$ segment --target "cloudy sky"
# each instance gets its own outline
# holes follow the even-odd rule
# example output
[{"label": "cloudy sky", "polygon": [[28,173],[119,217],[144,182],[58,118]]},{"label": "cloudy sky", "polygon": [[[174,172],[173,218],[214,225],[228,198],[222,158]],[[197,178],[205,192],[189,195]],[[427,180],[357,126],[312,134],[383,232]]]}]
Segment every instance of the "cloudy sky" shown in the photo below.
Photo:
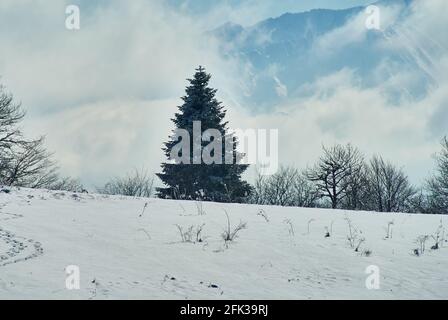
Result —
[{"label": "cloudy sky", "polygon": [[[317,159],[322,144],[352,142],[368,154],[381,153],[406,169],[416,184],[428,175],[433,165],[432,155],[438,150],[438,144],[443,135],[448,133],[448,72],[448,42],[443,32],[447,29],[447,3],[443,0],[421,1],[407,23],[418,28],[424,38],[436,43],[442,53],[435,59],[427,57],[436,71],[433,75],[438,84],[421,99],[403,102],[399,107],[392,106],[383,93],[387,86],[397,86],[408,80],[407,75],[396,74],[379,87],[361,88],[352,70],[345,69],[306,85],[314,93],[299,101],[286,101],[280,106],[275,106],[270,114],[254,114],[240,103],[241,89],[236,81],[245,66],[236,59],[224,59],[220,54],[217,44],[203,36],[205,32],[229,21],[247,26],[269,17],[316,8],[344,8],[369,3],[361,0],[322,1],[232,0],[223,1],[193,0],[135,0],[131,1],[109,0],[90,1],[0,0],[0,80],[29,112],[23,130],[30,136],[46,135],[48,148],[53,151],[64,173],[80,177],[89,187],[102,184],[108,177],[121,174],[135,167],[145,167],[156,173],[163,158],[160,148],[172,129],[170,120],[184,92],[186,80],[200,63],[214,75],[212,85],[219,89],[219,97],[229,109],[229,117],[233,128],[280,128],[280,162],[304,167]],[[73,32],[65,28],[65,9],[68,4],[78,4],[81,11],[81,29]],[[322,39],[322,43],[344,43],[351,25]],[[418,37],[415,43],[405,43],[419,49]],[[399,46],[399,41],[386,44]],[[382,70],[372,70],[373,76]]]}]

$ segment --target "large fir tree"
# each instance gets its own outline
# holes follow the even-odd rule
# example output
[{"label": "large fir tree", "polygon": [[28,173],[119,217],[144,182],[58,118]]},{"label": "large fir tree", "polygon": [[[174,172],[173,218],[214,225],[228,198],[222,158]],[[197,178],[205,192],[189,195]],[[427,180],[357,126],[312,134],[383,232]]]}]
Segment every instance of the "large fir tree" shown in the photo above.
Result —
[{"label": "large fir tree", "polygon": [[[204,68],[199,66],[193,79],[188,79],[190,84],[186,89],[186,94],[182,99],[184,103],[180,107],[173,120],[176,128],[188,131],[190,137],[190,148],[188,156],[179,154],[190,161],[186,163],[173,162],[170,157],[173,147],[183,140],[175,135],[171,136],[163,149],[169,161],[162,164],[162,172],[157,175],[167,187],[157,189],[160,198],[188,199],[198,199],[222,202],[240,202],[250,193],[250,185],[241,179],[241,174],[247,169],[248,165],[239,164],[242,155],[236,151],[237,139],[229,133],[225,119],[226,112],[221,104],[215,97],[217,90],[208,86],[211,75],[206,73]],[[193,121],[200,121],[202,134],[208,129],[217,129],[222,136],[222,150],[218,157],[222,157],[222,163],[207,164],[200,160],[200,164],[194,164]],[[210,141],[201,141],[201,151],[215,140],[211,139]],[[225,148],[225,137],[231,138],[231,147]],[[219,139],[214,142],[219,143]],[[231,163],[227,160],[232,159]]]}]

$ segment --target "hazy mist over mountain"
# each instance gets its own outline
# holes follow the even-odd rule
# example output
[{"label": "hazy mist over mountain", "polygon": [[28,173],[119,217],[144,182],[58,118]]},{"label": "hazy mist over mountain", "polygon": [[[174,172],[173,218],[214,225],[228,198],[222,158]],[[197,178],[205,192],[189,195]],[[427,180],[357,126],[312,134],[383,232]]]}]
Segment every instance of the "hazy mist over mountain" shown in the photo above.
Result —
[{"label": "hazy mist over mountain", "polygon": [[[381,30],[372,30],[366,33],[363,27],[365,6],[339,10],[315,9],[301,13],[286,13],[278,17],[265,20],[246,28],[236,24],[228,23],[214,30],[212,34],[218,38],[224,55],[230,57],[237,58],[245,62],[251,81],[244,87],[246,95],[244,102],[250,105],[257,112],[268,112],[274,106],[291,98],[300,98],[313,93],[307,84],[343,69],[352,70],[363,88],[377,86],[396,73],[404,73],[419,70],[413,81],[391,89],[386,93],[392,105],[398,103],[402,97],[421,98],[434,83],[430,73],[421,63],[431,63],[423,50],[408,48],[397,50],[394,41],[402,41],[409,36],[409,30],[404,30],[403,23],[411,13],[411,1],[395,0],[397,1],[380,1],[375,4],[387,8],[394,21],[387,21]],[[351,30],[355,32],[342,39],[337,38]],[[430,55],[438,48],[425,47]],[[379,74],[379,68],[385,69]]]}]

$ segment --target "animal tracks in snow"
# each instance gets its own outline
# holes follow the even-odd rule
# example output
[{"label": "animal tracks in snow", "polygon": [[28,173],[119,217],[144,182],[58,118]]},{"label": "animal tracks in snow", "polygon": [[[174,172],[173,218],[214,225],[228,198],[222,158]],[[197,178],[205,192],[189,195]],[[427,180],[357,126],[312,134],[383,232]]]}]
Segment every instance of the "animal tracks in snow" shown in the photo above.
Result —
[{"label": "animal tracks in snow", "polygon": [[162,290],[172,293],[179,296],[189,297],[190,295],[197,296],[201,296],[205,294],[207,296],[214,295],[219,296],[223,296],[224,292],[219,285],[203,281],[196,283],[185,280],[179,279],[173,276],[165,275],[162,281],[161,286]]},{"label": "animal tracks in snow", "polygon": [[[0,267],[19,262],[35,258],[43,254],[43,249],[41,243],[32,239],[16,235],[16,234],[0,227]],[[22,218],[23,216],[19,214],[7,213],[1,211],[6,206],[4,205],[0,207],[0,221],[5,221]]]}]

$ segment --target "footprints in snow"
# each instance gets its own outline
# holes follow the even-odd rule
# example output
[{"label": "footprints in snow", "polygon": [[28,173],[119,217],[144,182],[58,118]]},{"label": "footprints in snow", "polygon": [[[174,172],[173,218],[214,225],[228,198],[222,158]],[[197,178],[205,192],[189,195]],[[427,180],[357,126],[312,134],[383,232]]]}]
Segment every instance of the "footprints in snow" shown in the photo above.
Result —
[{"label": "footprints in snow", "polygon": [[203,295],[204,292],[210,293],[210,290],[213,290],[215,294],[223,296],[224,292],[219,285],[211,283],[206,283],[200,280],[199,285],[193,284],[186,280],[180,280],[173,276],[165,275],[163,280],[161,284],[163,290],[178,294],[179,295],[183,295],[187,297],[188,294],[199,294]]},{"label": "footprints in snow", "polygon": [[[43,254],[43,249],[41,243],[32,239],[28,239],[24,237],[18,236],[11,232],[0,227],[0,267],[19,262],[24,261],[35,258]],[[7,213],[0,212],[0,220],[3,221],[22,218],[23,216],[19,214]],[[4,207],[4,204],[0,209]]]}]

